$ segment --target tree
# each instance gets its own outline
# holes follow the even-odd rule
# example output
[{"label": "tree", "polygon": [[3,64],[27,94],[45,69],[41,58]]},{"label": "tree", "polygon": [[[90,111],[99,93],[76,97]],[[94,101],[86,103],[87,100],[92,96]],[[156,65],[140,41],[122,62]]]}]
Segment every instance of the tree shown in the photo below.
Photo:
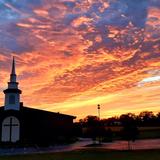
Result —
[{"label": "tree", "polygon": [[80,119],[79,122],[82,126],[84,128],[85,128],[84,132],[83,132],[86,137],[91,137],[94,143],[98,134],[98,129],[97,129],[99,122],[99,118],[97,116],[93,116],[89,115],[83,119]]},{"label": "tree", "polygon": [[122,124],[123,127],[122,132],[122,137],[123,139],[128,141],[128,149],[130,150],[131,148],[130,141],[135,141],[137,137],[139,132],[138,133],[138,128],[136,122],[136,116],[134,114],[128,113],[129,114],[124,114],[120,116],[120,120]]},{"label": "tree", "polygon": [[149,126],[151,126],[155,124],[156,120],[156,118],[152,111],[144,111],[140,113],[138,117],[142,120],[141,121],[142,125]]}]

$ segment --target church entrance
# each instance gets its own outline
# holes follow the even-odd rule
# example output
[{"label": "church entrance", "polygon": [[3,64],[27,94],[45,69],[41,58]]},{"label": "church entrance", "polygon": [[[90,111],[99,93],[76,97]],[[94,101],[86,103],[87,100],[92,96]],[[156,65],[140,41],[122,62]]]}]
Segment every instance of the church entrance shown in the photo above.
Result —
[{"label": "church entrance", "polygon": [[2,142],[17,142],[20,138],[20,124],[19,120],[15,117],[14,116],[10,116],[10,117],[5,118],[2,123],[2,134],[1,138]]}]

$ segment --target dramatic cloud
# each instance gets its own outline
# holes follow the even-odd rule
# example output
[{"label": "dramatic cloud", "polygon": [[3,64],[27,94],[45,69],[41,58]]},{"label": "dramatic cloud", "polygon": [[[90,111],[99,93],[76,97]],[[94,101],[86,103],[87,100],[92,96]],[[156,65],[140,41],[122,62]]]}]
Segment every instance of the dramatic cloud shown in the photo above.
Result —
[{"label": "dramatic cloud", "polygon": [[77,115],[79,119],[89,114],[97,114],[96,105],[101,103],[102,109],[102,117],[110,116],[128,112],[138,112],[144,110],[151,110],[155,112],[159,112],[160,97],[160,20],[160,0],[60,0],[25,0],[21,2],[17,0],[0,0],[0,66],[1,88],[0,101],[3,106],[3,91],[9,78],[11,63],[11,59],[13,55],[16,57],[16,62],[18,78],[23,93],[22,97],[24,104],[31,107]]}]

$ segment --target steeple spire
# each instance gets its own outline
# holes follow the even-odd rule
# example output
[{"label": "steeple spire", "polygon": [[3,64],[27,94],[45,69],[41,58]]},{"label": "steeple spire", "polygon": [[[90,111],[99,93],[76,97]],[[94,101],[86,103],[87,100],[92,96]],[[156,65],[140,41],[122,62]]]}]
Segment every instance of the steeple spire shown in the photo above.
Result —
[{"label": "steeple spire", "polygon": [[11,72],[10,77],[10,81],[8,83],[8,88],[3,91],[5,95],[5,99],[4,108],[6,110],[19,110],[20,108],[20,95],[22,92],[18,87],[18,82],[16,80],[15,62],[14,56],[13,58]]},{"label": "steeple spire", "polygon": [[16,78],[15,65],[15,60],[13,56],[12,67],[12,68],[10,76],[10,82],[16,82]]},{"label": "steeple spire", "polygon": [[13,55],[12,69],[11,75],[12,74],[16,74],[15,71],[15,60]]}]

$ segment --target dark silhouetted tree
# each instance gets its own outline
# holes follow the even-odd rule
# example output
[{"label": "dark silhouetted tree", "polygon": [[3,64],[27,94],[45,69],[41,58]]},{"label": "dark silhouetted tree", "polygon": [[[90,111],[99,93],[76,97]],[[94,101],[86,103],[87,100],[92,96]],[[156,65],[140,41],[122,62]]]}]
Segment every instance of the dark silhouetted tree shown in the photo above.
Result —
[{"label": "dark silhouetted tree", "polygon": [[156,117],[153,113],[152,111],[144,111],[140,113],[138,117],[142,120],[141,121],[142,125],[147,126],[152,126],[156,124]]},{"label": "dark silhouetted tree", "polygon": [[130,142],[131,141],[135,141],[137,137],[139,132],[138,133],[138,128],[136,122],[136,116],[134,114],[130,113],[126,114],[124,114],[120,116],[120,120],[122,124],[123,127],[122,132],[122,137],[123,139],[128,141],[128,147],[129,151],[131,149]]}]

